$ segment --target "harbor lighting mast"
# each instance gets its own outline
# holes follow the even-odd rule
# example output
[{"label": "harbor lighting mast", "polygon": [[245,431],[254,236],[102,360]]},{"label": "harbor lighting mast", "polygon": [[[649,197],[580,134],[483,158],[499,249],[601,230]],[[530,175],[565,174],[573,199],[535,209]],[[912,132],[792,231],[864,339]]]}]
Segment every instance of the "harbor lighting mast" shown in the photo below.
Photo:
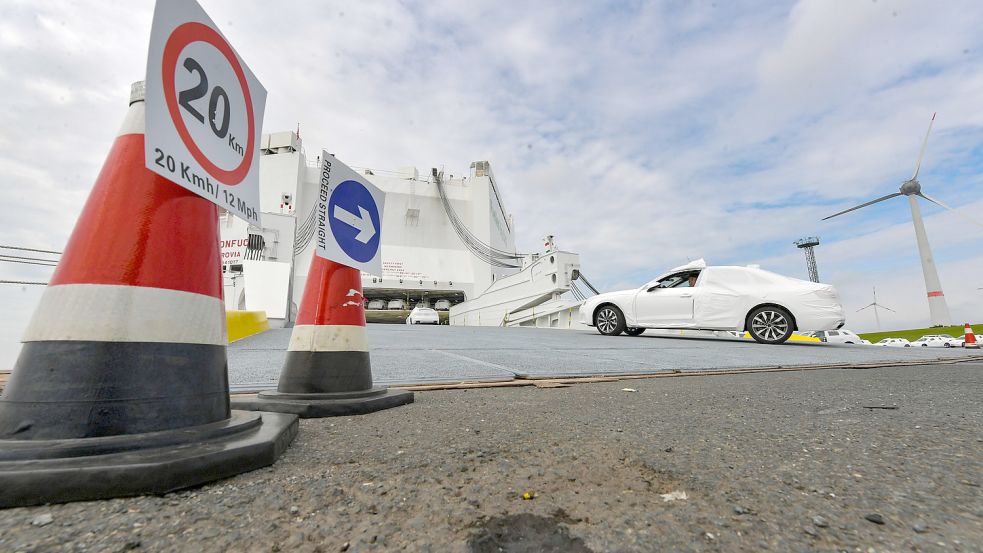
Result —
[{"label": "harbor lighting mast", "polygon": [[817,265],[814,252],[814,247],[819,245],[820,241],[820,240],[817,236],[802,238],[793,243],[800,249],[804,250],[810,281],[818,283],[819,281]]}]

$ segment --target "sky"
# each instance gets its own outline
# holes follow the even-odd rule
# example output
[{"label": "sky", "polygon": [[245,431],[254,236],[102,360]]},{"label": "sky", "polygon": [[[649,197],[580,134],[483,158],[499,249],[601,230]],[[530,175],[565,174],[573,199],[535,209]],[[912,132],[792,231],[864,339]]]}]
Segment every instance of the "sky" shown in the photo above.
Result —
[{"label": "sky", "polygon": [[[603,291],[638,286],[666,269],[703,256],[710,264],[753,264],[794,277],[807,278],[804,256],[791,242],[809,234],[822,237],[816,252],[821,280],[839,288],[852,330],[876,331],[872,311],[856,312],[877,294],[884,329],[928,326],[927,301],[907,202],[901,197],[825,222],[823,216],[892,192],[911,176],[930,118],[938,112],[919,177],[925,192],[957,208],[961,216],[923,202],[922,213],[954,322],[983,321],[983,109],[983,4],[973,1],[675,1],[625,2],[379,1],[337,2],[200,0],[204,7],[268,91],[264,132],[300,129],[308,152],[326,148],[351,165],[384,169],[444,167],[448,173],[465,174],[471,161],[489,160],[516,224],[518,249],[535,252],[545,234],[554,234],[559,248],[579,253],[584,274]],[[4,0],[0,5],[0,83],[5,106],[0,112],[0,244],[61,251],[126,111],[130,82],[143,79],[154,3],[148,0],[84,2]],[[44,287],[0,284],[0,368],[14,364],[19,337]],[[46,280],[52,269],[0,262],[0,280]]]}]

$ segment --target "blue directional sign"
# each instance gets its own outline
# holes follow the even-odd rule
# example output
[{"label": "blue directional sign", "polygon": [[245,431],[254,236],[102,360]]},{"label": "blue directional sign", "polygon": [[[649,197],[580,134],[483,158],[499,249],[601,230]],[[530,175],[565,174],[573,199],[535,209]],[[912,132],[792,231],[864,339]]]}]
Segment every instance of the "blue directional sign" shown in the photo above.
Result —
[{"label": "blue directional sign", "polygon": [[360,182],[348,180],[343,182],[332,191],[327,208],[332,234],[343,251],[354,260],[364,263],[370,261],[378,251],[380,239],[380,221],[378,209],[370,192]]},{"label": "blue directional sign", "polygon": [[385,195],[381,190],[331,155],[322,153],[316,241],[318,255],[381,277],[381,258],[380,254],[381,226]]}]

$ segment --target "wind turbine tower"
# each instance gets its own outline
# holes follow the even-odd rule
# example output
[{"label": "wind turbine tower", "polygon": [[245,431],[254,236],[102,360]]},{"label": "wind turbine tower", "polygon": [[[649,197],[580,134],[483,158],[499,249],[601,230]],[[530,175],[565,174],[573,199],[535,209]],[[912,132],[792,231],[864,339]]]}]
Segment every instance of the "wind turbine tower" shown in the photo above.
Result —
[{"label": "wind turbine tower", "polygon": [[879,331],[881,330],[881,326],[878,312],[878,308],[885,309],[892,312],[896,312],[892,309],[877,303],[876,294],[876,286],[873,289],[873,303],[869,304],[868,305],[857,310],[859,312],[869,308],[873,308],[874,312],[877,329]]},{"label": "wind turbine tower", "polygon": [[818,270],[814,252],[814,247],[819,245],[820,241],[818,237],[805,237],[794,242],[794,245],[803,250],[805,254],[807,267],[809,275],[811,281],[817,283],[819,282]]},{"label": "wind turbine tower", "polygon": [[920,255],[930,313],[930,317],[932,326],[951,326],[951,318],[928,241],[917,198],[920,197],[939,206],[951,211],[955,210],[939,201],[922,193],[920,184],[917,179],[931,129],[935,118],[933,113],[916,165],[915,171],[911,178],[903,182],[899,191],[873,200],[823,218],[825,220],[898,196],[907,196],[911,212],[917,245]]}]

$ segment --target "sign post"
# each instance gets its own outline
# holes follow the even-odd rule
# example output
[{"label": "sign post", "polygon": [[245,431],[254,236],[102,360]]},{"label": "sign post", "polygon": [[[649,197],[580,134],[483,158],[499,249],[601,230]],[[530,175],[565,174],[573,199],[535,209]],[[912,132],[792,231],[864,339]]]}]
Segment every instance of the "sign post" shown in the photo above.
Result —
[{"label": "sign post", "polygon": [[321,152],[320,186],[317,207],[316,255],[373,275],[382,276],[381,247],[381,227],[385,198],[385,193],[356,172],[327,152]]},{"label": "sign post", "polygon": [[146,118],[145,163],[147,168],[254,224],[259,224],[259,144],[267,92],[195,0],[169,0],[157,2],[151,34],[146,79]]}]

